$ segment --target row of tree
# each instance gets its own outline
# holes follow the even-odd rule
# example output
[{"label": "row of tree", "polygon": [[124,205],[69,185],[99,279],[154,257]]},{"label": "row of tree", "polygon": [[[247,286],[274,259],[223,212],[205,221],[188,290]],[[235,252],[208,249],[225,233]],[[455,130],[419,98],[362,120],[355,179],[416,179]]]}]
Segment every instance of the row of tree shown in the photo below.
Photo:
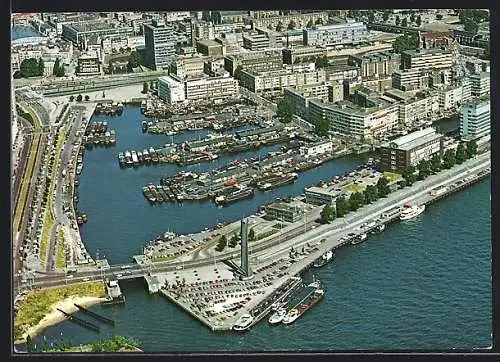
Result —
[{"label": "row of tree", "polygon": [[323,222],[329,223],[338,217],[343,217],[351,211],[356,211],[364,205],[369,204],[376,201],[380,198],[386,197],[390,192],[390,188],[388,184],[388,180],[386,177],[382,176],[378,181],[376,185],[368,185],[363,192],[353,192],[348,199],[343,196],[336,198],[335,207],[329,204],[325,205],[320,215]]},{"label": "row of tree", "polygon": [[410,166],[403,171],[402,174],[405,186],[411,186],[415,181],[424,179],[430,175],[438,172],[443,169],[448,169],[452,167],[456,164],[460,164],[472,157],[477,153],[477,143],[473,140],[466,143],[460,142],[456,150],[449,149],[444,153],[442,158],[437,154],[428,160],[424,159],[420,161],[416,167]]},{"label": "row of tree", "polygon": [[[80,94],[76,97],[76,101],[79,102],[81,102],[83,100],[83,96]],[[75,96],[73,95],[72,95],[69,97],[69,101],[72,102],[75,100]],[[90,99],[91,98],[87,95],[85,95],[85,101],[89,101]]]},{"label": "row of tree", "polygon": [[[215,250],[219,252],[223,251],[226,246],[228,246],[231,248],[235,248],[240,240],[240,236],[237,234],[233,234],[229,240],[226,236],[227,235],[222,235],[217,244]],[[254,229],[255,228],[251,228],[248,233],[248,240],[251,241],[255,241],[256,239],[256,235]]]},{"label": "row of tree", "polygon": [[[320,18],[318,18],[314,23],[311,19],[306,25],[306,28],[311,28],[315,25],[322,25],[324,21]],[[296,22],[292,20],[288,23],[287,28],[287,30],[291,30],[295,29],[297,26]],[[280,21],[279,21],[276,26],[274,30],[278,31],[276,32],[280,32],[283,30],[284,24]],[[272,25],[269,25],[268,28],[272,29]]]}]

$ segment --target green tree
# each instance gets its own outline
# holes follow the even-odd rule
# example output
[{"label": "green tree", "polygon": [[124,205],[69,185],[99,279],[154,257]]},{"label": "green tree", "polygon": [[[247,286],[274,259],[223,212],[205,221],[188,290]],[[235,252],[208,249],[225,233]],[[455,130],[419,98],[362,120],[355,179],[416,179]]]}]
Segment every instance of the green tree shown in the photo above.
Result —
[{"label": "green tree", "polygon": [[277,108],[278,108],[277,112],[277,115],[282,118],[285,123],[291,122],[292,118],[292,117],[295,112],[295,107],[292,103],[287,101],[283,99],[278,103]]},{"label": "green tree", "polygon": [[281,21],[279,21],[276,27],[276,31],[279,32],[281,32],[283,28],[283,25]]},{"label": "green tree", "polygon": [[311,20],[310,19],[306,25],[306,28],[312,28],[314,24],[312,19]]},{"label": "green tree", "polygon": [[447,169],[451,168],[455,163],[455,154],[454,150],[451,149],[447,149],[449,150],[446,150],[443,156],[443,167]]},{"label": "green tree", "polygon": [[363,204],[364,202],[364,198],[363,194],[356,192],[354,193],[352,193],[349,199],[349,208],[351,211],[355,211],[359,209]]},{"label": "green tree", "polygon": [[464,162],[468,157],[466,147],[464,143],[462,142],[460,142],[456,150],[455,155],[455,162],[458,164],[460,164]]},{"label": "green tree", "polygon": [[388,184],[388,180],[386,177],[382,176],[383,177],[380,177],[377,183],[377,188],[379,197],[383,197],[382,198],[388,195],[390,191]]},{"label": "green tree", "polygon": [[336,199],[336,216],[338,217],[342,217],[348,213],[349,211],[349,204],[347,200],[346,200],[344,196],[341,196]]},{"label": "green tree", "polygon": [[417,26],[420,27],[422,22],[421,17],[419,14],[416,19],[416,21],[415,21]]},{"label": "green tree", "polygon": [[227,243],[227,237],[224,235],[222,235],[215,249],[215,250],[220,252],[221,251],[226,247]]},{"label": "green tree", "polygon": [[315,133],[318,135],[323,137],[328,135],[328,130],[329,132],[330,126],[328,119],[318,118],[313,122],[315,126]]},{"label": "green tree", "polygon": [[442,20],[443,16],[442,14],[437,14],[436,17],[437,20]]},{"label": "green tree", "polygon": [[324,223],[329,223],[335,219],[336,215],[335,209],[329,204],[326,204],[322,210],[320,214],[321,218]]},{"label": "green tree", "polygon": [[479,27],[479,26],[474,20],[470,18],[466,18],[463,23],[464,23],[464,30],[473,34],[477,34]]},{"label": "green tree", "polygon": [[148,93],[148,82],[144,82],[143,84],[143,88],[142,93],[144,94]]},{"label": "green tree", "polygon": [[53,75],[56,76],[57,76],[57,72],[60,66],[60,62],[59,58],[56,58],[55,63],[54,61],[53,71]]},{"label": "green tree", "polygon": [[290,22],[287,27],[288,30],[292,30],[295,29],[296,25],[294,21],[293,20],[291,21]]},{"label": "green tree", "polygon": [[372,23],[375,21],[375,16],[373,12],[369,12],[368,15],[368,20],[371,24]]},{"label": "green tree", "polygon": [[378,190],[376,186],[372,185],[367,185],[363,193],[364,195],[364,203],[367,204],[368,204],[377,200],[378,198]]},{"label": "green tree", "polygon": [[322,25],[323,23],[323,22],[322,18],[318,18],[317,20],[316,18],[315,24],[318,25]]},{"label": "green tree", "polygon": [[127,68],[130,72],[134,68],[136,68],[142,64],[142,57],[139,51],[134,51],[128,56]]},{"label": "green tree", "polygon": [[256,238],[255,232],[253,227],[249,230],[248,237],[249,241],[254,241]]},{"label": "green tree", "polygon": [[77,102],[81,102],[83,98],[81,94],[79,94],[76,99]]},{"label": "green tree", "polygon": [[41,74],[40,71],[39,62],[34,58],[28,58],[30,59],[25,59],[21,62],[20,67],[20,73],[21,77],[25,78],[44,75],[43,74],[43,69]]},{"label": "green tree", "polygon": [[414,166],[410,165],[402,172],[402,176],[405,181],[407,186],[411,186],[416,180],[417,178],[415,174],[416,170]]},{"label": "green tree", "polygon": [[228,245],[230,246],[228,247],[235,248],[237,246],[238,242],[238,238],[236,234],[233,234],[230,240]]},{"label": "green tree", "polygon": [[412,12],[410,15],[410,20],[411,22],[415,22],[415,14]]},{"label": "green tree", "polygon": [[403,20],[401,22],[401,26],[403,27],[407,27],[408,25],[408,23],[407,18],[403,18]]},{"label": "green tree", "polygon": [[85,101],[89,101],[90,99],[89,95],[85,95]]},{"label": "green tree", "polygon": [[243,69],[241,65],[238,65],[234,71],[233,76],[234,78],[239,80],[240,78],[242,69]]},{"label": "green tree", "polygon": [[474,140],[472,140],[468,142],[467,143],[466,149],[468,158],[470,158],[476,154],[477,152],[478,146],[476,141]]},{"label": "green tree", "polygon": [[388,11],[384,11],[383,14],[382,18],[384,22],[387,22],[389,20],[390,14]]},{"label": "green tree", "polygon": [[324,68],[328,66],[329,64],[328,58],[325,54],[324,56],[320,56],[316,57],[315,62],[315,67],[318,68]]},{"label": "green tree", "polygon": [[44,62],[42,58],[39,58],[38,63],[38,75],[41,76],[44,74]]},{"label": "green tree", "polygon": [[436,154],[431,158],[430,163],[430,167],[432,171],[433,172],[435,173],[440,171],[442,166],[441,163],[441,159],[439,155],[440,154]]},{"label": "green tree", "polygon": [[32,340],[30,335],[28,334],[26,339],[27,351],[29,353],[31,353],[33,350],[33,345]]},{"label": "green tree", "polygon": [[69,98],[70,102],[73,102],[75,98],[74,95],[71,95]]},{"label": "green tree", "polygon": [[419,45],[419,38],[418,33],[412,33],[414,32],[410,33],[406,33],[397,37],[395,41],[393,43],[393,49],[395,53],[400,53],[407,50],[411,50],[418,49]]},{"label": "green tree", "polygon": [[418,166],[419,174],[419,179],[422,180],[429,176],[431,172],[430,162],[424,159],[423,159],[419,162]]},{"label": "green tree", "polygon": [[400,25],[401,21],[399,16],[396,16],[395,21],[395,25],[398,26]]},{"label": "green tree", "polygon": [[103,98],[105,98],[105,92],[103,90],[102,97]]}]

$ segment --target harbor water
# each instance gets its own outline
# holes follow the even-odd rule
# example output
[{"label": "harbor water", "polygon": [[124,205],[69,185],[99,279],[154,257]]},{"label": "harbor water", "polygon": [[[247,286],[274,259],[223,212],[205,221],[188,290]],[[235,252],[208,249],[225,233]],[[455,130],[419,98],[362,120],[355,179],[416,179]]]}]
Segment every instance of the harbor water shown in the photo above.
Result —
[{"label": "harbor water", "polygon": [[11,40],[14,40],[27,37],[35,37],[42,36],[31,26],[16,26],[12,28],[11,35]]},{"label": "harbor water", "polygon": [[[278,351],[298,350],[305,351],[376,350],[432,350],[485,348],[491,345],[492,316],[490,179],[476,185],[428,207],[424,214],[413,220],[389,225],[383,233],[369,236],[364,243],[339,250],[335,259],[322,268],[313,270],[327,289],[325,299],[291,325],[270,326],[265,319],[244,334],[214,333],[176,306],[157,295],[148,295],[144,280],[119,282],[127,300],[124,306],[95,306],[90,309],[114,320],[115,326],[102,325],[99,334],[65,321],[47,329],[35,339],[37,346],[63,341],[81,344],[116,335],[123,335],[138,340],[145,352]],[[82,238],[93,257],[97,251],[114,263],[130,261],[132,255],[139,252],[145,242],[169,229],[182,233],[196,232],[219,222],[234,220],[256,211],[258,205],[275,198],[302,193],[304,186],[342,174],[362,163],[362,159],[354,157],[336,160],[299,175],[297,182],[266,193],[257,192],[253,198],[236,203],[226,208],[217,208],[212,202],[175,204],[151,206],[142,195],[141,187],[149,182],[157,182],[162,175],[170,175],[183,169],[204,170],[214,165],[209,163],[181,168],[175,165],[162,165],[125,169],[119,169],[117,153],[124,150],[160,146],[171,141],[171,136],[142,134],[140,121],[144,118],[136,107],[126,107],[121,117],[98,116],[95,120],[109,120],[109,127],[116,130],[118,144],[113,148],[95,148],[85,153],[79,190],[80,200],[78,209],[87,212],[90,220],[81,228]],[[236,158],[248,158],[269,152],[269,147],[256,152],[223,157],[215,162],[222,164]],[[196,137],[195,132],[174,136],[174,143]]]}]

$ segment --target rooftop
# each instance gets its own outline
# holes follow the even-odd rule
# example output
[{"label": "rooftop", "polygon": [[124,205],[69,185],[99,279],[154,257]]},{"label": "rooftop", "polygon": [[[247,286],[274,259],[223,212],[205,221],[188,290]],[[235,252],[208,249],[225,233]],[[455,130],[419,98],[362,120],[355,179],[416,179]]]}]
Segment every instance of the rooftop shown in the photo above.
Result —
[{"label": "rooftop", "polygon": [[197,40],[197,44],[200,44],[209,47],[217,46],[221,46],[221,44],[220,43],[213,40]]},{"label": "rooftop", "polygon": [[407,50],[402,52],[402,54],[406,54],[413,57],[419,57],[424,56],[430,54],[451,54],[451,52],[440,48],[429,48],[431,49],[427,49]]},{"label": "rooftop", "polygon": [[435,129],[431,127],[426,128],[398,138],[388,143],[391,148],[395,148],[403,150],[410,150],[421,144],[437,139],[442,137],[442,135],[437,133]]}]

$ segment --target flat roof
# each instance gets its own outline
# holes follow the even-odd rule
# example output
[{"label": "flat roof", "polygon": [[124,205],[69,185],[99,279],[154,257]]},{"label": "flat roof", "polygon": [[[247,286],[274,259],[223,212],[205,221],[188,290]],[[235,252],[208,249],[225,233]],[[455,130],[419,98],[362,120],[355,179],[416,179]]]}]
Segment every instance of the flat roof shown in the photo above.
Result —
[{"label": "flat roof", "polygon": [[209,47],[212,46],[221,46],[221,44],[213,40],[200,40],[195,42],[198,44],[204,45]]}]

